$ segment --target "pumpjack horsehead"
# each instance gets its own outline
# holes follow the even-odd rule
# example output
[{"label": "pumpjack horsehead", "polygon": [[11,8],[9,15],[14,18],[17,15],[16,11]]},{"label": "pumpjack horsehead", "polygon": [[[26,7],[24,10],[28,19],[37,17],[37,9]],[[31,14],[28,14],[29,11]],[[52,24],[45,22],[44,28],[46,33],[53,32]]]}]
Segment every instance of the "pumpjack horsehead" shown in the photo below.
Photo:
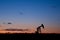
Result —
[{"label": "pumpjack horsehead", "polygon": [[44,25],[42,23],[40,27],[39,25],[37,28],[37,33],[41,33],[41,26],[44,30]]}]

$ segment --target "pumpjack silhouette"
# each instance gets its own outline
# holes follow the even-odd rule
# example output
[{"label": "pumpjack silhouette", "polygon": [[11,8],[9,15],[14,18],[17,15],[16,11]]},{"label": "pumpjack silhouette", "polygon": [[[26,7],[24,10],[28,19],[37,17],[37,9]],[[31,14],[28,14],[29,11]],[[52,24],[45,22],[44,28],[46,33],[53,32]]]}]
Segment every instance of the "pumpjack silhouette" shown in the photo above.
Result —
[{"label": "pumpjack silhouette", "polygon": [[37,32],[38,34],[41,33],[41,27],[44,29],[44,25],[42,23],[40,27],[39,25],[37,28],[36,34]]}]

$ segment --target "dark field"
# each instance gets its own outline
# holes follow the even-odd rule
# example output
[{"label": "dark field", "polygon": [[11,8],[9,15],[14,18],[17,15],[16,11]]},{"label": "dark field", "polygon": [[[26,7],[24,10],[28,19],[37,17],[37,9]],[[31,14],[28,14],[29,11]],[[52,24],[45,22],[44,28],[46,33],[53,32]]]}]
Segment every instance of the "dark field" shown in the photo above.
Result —
[{"label": "dark field", "polygon": [[51,33],[47,33],[37,34],[31,33],[29,34],[25,33],[21,33],[17,34],[19,33],[11,34],[5,33],[7,34],[0,34],[0,39],[4,40],[2,39],[9,40],[41,40],[39,39],[44,40],[60,40],[60,34]]}]

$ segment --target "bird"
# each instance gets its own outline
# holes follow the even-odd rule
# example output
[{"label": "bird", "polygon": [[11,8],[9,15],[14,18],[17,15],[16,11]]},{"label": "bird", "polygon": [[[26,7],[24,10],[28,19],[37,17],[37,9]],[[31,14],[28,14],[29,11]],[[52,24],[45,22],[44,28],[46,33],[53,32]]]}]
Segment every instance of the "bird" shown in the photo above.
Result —
[{"label": "bird", "polygon": [[51,6],[51,8],[56,8],[56,6]]},{"label": "bird", "polygon": [[18,13],[21,15],[23,15],[23,12]]},{"label": "bird", "polygon": [[8,24],[13,24],[10,22],[8,22]]}]

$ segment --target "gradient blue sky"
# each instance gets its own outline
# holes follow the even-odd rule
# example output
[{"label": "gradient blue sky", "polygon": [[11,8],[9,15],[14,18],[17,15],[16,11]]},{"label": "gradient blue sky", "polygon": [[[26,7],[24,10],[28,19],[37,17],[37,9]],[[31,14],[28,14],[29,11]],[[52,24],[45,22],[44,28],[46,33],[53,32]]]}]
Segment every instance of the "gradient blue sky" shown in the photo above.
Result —
[{"label": "gradient blue sky", "polygon": [[[25,25],[30,25],[30,28],[32,24],[33,25],[36,27],[42,23],[46,26],[50,27],[48,26],[52,27],[56,27],[60,28],[60,0],[0,0],[0,24],[3,24],[5,21],[5,23],[12,22],[11,26],[13,23],[13,25],[16,24],[22,24],[20,25],[24,24],[22,25],[26,24]],[[3,25],[7,25],[9,24],[5,24]],[[29,26],[25,26],[27,27]],[[22,13],[22,14],[21,15],[21,13]]]}]

